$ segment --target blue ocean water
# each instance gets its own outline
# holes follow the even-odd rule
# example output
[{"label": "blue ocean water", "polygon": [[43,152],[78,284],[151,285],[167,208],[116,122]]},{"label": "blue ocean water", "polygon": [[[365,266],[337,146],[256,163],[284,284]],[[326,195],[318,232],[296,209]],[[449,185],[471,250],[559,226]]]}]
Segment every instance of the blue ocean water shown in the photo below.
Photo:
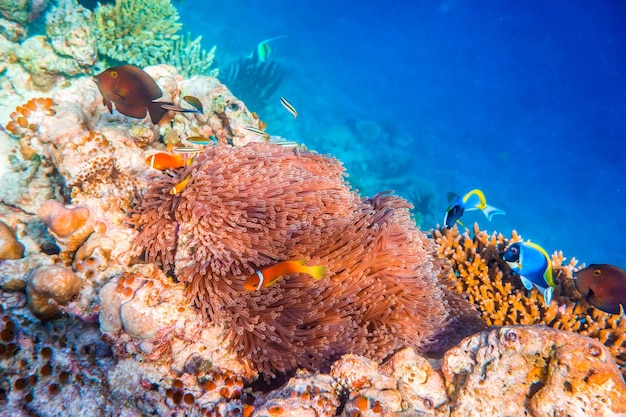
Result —
[{"label": "blue ocean water", "polygon": [[[332,2],[264,0],[210,2],[185,0],[177,4],[185,30],[202,37],[205,49],[217,44],[217,66],[221,68],[248,54],[262,40],[283,34],[287,37],[273,41],[271,59],[289,69],[272,102],[257,111],[268,124],[268,132],[302,142],[314,150],[336,156],[346,164],[352,182],[366,195],[388,189],[417,202],[422,195],[426,215],[421,226],[427,229],[443,221],[448,191],[464,193],[476,187],[483,190],[489,203],[507,211],[489,222],[479,213],[465,214],[466,225],[476,220],[485,229],[508,233],[513,229],[551,252],[559,250],[586,263],[612,263],[626,267],[622,246],[626,223],[626,24],[626,3],[615,1],[494,2],[428,1],[397,2],[336,0]],[[288,98],[300,113],[296,120],[279,106],[278,95]]]}]

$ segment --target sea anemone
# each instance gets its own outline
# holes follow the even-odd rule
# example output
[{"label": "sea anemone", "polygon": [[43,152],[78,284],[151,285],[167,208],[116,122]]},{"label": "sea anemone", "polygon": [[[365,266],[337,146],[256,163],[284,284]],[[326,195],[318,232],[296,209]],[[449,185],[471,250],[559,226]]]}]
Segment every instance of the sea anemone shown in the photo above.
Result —
[{"label": "sea anemone", "polygon": [[[417,228],[409,212],[410,204],[403,199],[384,193],[362,200],[346,183],[342,166],[337,160],[311,152],[297,152],[272,143],[254,143],[241,147],[219,146],[207,149],[191,165],[174,173],[155,173],[150,188],[137,207],[131,221],[140,231],[136,245],[145,252],[146,261],[156,263],[185,283],[192,300],[212,319],[226,327],[232,348],[267,377],[302,367],[315,370],[325,369],[342,354],[354,353],[380,360],[408,344],[421,352],[437,352],[484,326],[470,304],[440,281],[439,277],[447,275],[446,262],[436,259],[433,243]],[[314,281],[306,274],[292,274],[284,277],[273,286],[250,292],[242,288],[245,277],[261,267],[292,259],[306,259],[309,265],[325,265],[329,271],[322,281]],[[190,177],[186,187],[176,195],[170,194],[171,187]]]}]

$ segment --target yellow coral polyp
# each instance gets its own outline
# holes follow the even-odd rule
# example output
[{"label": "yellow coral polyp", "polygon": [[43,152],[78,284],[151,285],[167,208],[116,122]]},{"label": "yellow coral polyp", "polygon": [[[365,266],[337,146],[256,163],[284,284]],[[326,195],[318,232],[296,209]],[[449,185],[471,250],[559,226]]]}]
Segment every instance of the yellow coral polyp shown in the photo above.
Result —
[{"label": "yellow coral polyp", "polygon": [[576,332],[596,339],[608,347],[626,378],[626,321],[622,316],[609,314],[595,308],[586,302],[574,288],[572,277],[577,261],[573,258],[568,261],[560,250],[552,255],[553,272],[556,286],[552,303],[547,307],[542,296],[535,288],[529,292],[524,289],[519,278],[500,257],[499,252],[513,242],[523,241],[514,230],[509,239],[500,234],[487,234],[475,225],[472,232],[460,233],[457,227],[434,231],[434,236],[438,244],[437,251],[439,257],[450,260],[452,269],[448,277],[454,288],[477,306],[487,324],[491,326],[543,324],[558,329]]}]

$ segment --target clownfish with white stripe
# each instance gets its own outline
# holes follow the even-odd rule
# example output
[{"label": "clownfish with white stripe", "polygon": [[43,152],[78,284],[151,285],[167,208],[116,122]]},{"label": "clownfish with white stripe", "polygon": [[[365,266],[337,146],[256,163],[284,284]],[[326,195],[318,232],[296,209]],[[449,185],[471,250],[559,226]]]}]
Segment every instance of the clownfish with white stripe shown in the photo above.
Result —
[{"label": "clownfish with white stripe", "polygon": [[306,266],[306,260],[298,260],[296,261],[284,261],[255,271],[255,273],[247,277],[243,287],[247,290],[253,291],[272,286],[283,276],[289,274],[303,273],[311,276],[316,280],[321,280],[324,276],[326,272],[326,268],[322,266]]}]

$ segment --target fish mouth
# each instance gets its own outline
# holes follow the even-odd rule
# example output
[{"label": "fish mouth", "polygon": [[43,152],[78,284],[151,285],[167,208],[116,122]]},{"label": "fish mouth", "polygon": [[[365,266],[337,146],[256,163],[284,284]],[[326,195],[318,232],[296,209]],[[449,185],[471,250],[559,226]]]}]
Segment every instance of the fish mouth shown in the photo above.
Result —
[{"label": "fish mouth", "polygon": [[590,289],[588,287],[587,291],[583,291],[579,286],[578,284],[578,280],[577,273],[574,273],[572,277],[574,286],[576,290],[580,293],[583,298],[587,297],[589,294],[590,293]]}]

